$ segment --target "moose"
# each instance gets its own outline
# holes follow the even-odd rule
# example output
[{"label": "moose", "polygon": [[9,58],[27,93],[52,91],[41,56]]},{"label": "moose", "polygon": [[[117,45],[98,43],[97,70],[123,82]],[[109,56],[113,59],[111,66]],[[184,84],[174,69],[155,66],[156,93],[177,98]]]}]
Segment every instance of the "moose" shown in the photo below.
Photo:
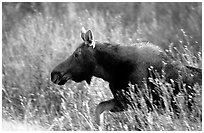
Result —
[{"label": "moose", "polygon": [[[98,125],[100,121],[100,114],[105,111],[118,112],[126,110],[128,107],[129,102],[127,98],[122,94],[122,90],[128,90],[128,85],[129,83],[138,85],[138,88],[143,89],[144,85],[143,81],[146,81],[149,89],[152,90],[154,89],[154,85],[149,80],[150,74],[149,67],[157,71],[157,73],[162,74],[162,70],[165,70],[166,81],[170,82],[172,78],[176,83],[179,77],[179,71],[181,71],[182,81],[188,86],[193,86],[197,82],[201,84],[202,81],[201,76],[201,70],[189,66],[185,66],[169,59],[169,58],[165,51],[160,48],[160,47],[150,43],[144,43],[137,44],[133,46],[122,46],[118,44],[102,43],[94,40],[93,34],[91,30],[86,31],[85,28],[82,28],[81,37],[83,41],[78,48],[74,51],[72,55],[63,62],[54,68],[51,74],[51,81],[56,84],[60,85],[64,85],[68,80],[72,80],[76,82],[80,82],[85,80],[89,85],[93,76],[101,78],[109,83],[109,87],[112,93],[114,98],[110,100],[99,103],[95,110],[96,116],[96,121]],[[153,103],[157,104],[160,98],[157,94],[152,91]],[[174,94],[178,94],[179,90],[179,87],[175,87]],[[194,75],[189,73],[195,73]]]}]

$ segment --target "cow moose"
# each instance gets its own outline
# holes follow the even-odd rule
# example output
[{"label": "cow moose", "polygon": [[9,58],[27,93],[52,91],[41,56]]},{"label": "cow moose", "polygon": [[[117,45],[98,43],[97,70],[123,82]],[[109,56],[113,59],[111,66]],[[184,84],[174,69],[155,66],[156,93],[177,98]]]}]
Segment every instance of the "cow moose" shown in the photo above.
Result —
[{"label": "cow moose", "polygon": [[[143,89],[144,85],[143,80],[147,81],[147,84],[151,90],[154,87],[148,79],[150,75],[149,69],[150,67],[157,71],[160,75],[164,69],[165,73],[167,83],[172,79],[176,82],[179,76],[178,71],[182,71],[182,78],[183,82],[187,84],[187,86],[193,86],[194,82],[202,83],[201,73],[194,70],[189,66],[187,67],[169,59],[166,53],[158,46],[154,45],[150,43],[142,43],[132,46],[121,46],[118,44],[102,43],[95,41],[91,30],[86,31],[84,27],[81,33],[81,37],[83,41],[77,49],[73,53],[70,57],[60,64],[54,68],[54,69],[51,73],[51,81],[56,84],[60,85],[64,85],[68,80],[72,80],[76,82],[80,82],[84,80],[89,84],[90,84],[92,76],[97,77],[109,82],[109,86],[114,98],[110,100],[101,102],[96,108],[95,112],[96,114],[96,121],[99,125],[100,118],[100,114],[107,110],[112,112],[116,112],[123,111],[128,108],[129,101],[123,95],[121,92],[123,90],[127,90],[129,83],[138,85],[138,88]],[[159,98],[156,94],[152,94],[153,96],[153,102],[159,100]],[[199,74],[189,76],[192,71]],[[178,93],[178,88],[175,89],[175,94]],[[166,63],[164,68],[164,62]]]}]

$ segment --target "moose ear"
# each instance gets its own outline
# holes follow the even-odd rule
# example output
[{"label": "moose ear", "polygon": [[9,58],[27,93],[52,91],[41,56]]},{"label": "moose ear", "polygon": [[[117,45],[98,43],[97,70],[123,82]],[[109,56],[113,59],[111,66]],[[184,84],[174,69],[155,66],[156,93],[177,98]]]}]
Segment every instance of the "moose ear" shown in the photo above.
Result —
[{"label": "moose ear", "polygon": [[85,38],[86,31],[84,27],[82,27],[81,32],[81,38],[84,40],[82,41],[86,41]]},{"label": "moose ear", "polygon": [[95,43],[93,34],[91,30],[88,30],[85,35],[85,43],[94,48],[95,48]]},{"label": "moose ear", "polygon": [[85,35],[85,40],[90,43],[92,43],[93,39],[93,35],[91,30],[88,30]]},{"label": "moose ear", "polygon": [[81,37],[85,43],[85,44],[93,47],[94,48],[95,48],[95,44],[93,34],[91,30],[86,31],[84,27],[82,27],[81,32]]}]

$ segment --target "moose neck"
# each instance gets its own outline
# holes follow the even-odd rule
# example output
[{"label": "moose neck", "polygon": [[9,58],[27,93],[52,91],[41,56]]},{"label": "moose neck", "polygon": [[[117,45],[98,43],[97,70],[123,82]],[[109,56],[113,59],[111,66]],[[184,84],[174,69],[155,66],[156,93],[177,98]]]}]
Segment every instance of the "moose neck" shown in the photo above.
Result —
[{"label": "moose neck", "polygon": [[94,55],[97,63],[96,64],[94,72],[94,76],[101,78],[107,81],[111,81],[113,78],[112,79],[113,72],[116,66],[116,64],[120,62],[117,56],[119,46],[118,45],[114,45],[106,43],[100,43],[96,42],[96,47],[94,49]]}]

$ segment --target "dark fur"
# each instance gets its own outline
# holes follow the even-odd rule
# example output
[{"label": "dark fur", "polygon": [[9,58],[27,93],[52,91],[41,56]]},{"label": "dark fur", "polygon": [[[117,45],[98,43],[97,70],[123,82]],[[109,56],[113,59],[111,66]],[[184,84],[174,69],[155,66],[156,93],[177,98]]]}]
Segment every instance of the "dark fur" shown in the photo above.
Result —
[{"label": "dark fur", "polygon": [[[137,44],[134,46],[120,46],[116,44],[114,45],[106,43],[102,43],[96,42],[95,48],[82,43],[68,59],[60,64],[52,71],[51,76],[51,80],[55,83],[61,85],[65,84],[67,80],[71,79],[78,82],[85,80],[90,83],[92,75],[103,79],[108,82],[112,93],[114,97],[115,107],[110,111],[121,111],[127,108],[127,104],[129,103],[129,99],[122,94],[122,90],[128,90],[128,83],[137,84],[141,90],[144,86],[143,81],[146,80],[149,87],[153,90],[154,86],[148,79],[150,73],[148,69],[151,65],[160,75],[162,73],[162,69],[164,68],[166,75],[165,75],[168,82],[172,79],[176,81],[178,80],[179,72],[180,71],[183,78],[183,82],[191,86],[196,82],[199,82],[201,85],[201,73],[196,71],[196,72],[185,66],[179,63],[170,61],[167,56],[165,52],[157,46],[149,43],[145,43]],[[153,100],[159,101],[160,99],[157,93],[153,93]],[[193,78],[189,75],[193,71],[195,75]],[[175,92],[176,95],[179,91],[177,86]],[[166,63],[165,68],[163,61]]]}]

